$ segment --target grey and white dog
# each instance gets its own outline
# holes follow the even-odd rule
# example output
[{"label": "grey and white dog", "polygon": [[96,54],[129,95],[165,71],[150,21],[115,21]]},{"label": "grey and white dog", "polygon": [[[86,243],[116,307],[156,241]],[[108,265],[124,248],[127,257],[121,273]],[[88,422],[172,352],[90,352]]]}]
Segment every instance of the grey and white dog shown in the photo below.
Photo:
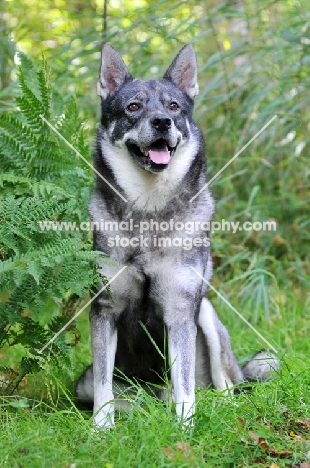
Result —
[{"label": "grey and white dog", "polygon": [[[198,92],[196,58],[191,44],[182,48],[162,78],[145,81],[131,76],[119,54],[108,44],[103,49],[98,90],[102,103],[102,116],[96,139],[94,159],[98,176],[89,209],[94,228],[101,223],[104,227],[94,232],[94,248],[106,253],[114,262],[102,264],[101,271],[111,282],[112,300],[105,289],[94,299],[90,315],[92,339],[93,365],[86,370],[77,384],[77,394],[81,400],[94,402],[94,421],[96,426],[109,427],[114,425],[113,373],[115,368],[128,377],[151,384],[161,384],[165,368],[170,370],[177,415],[190,424],[195,410],[195,386],[212,386],[221,392],[244,380],[266,379],[278,362],[266,352],[259,353],[244,368],[240,368],[232,351],[228,332],[219,319],[212,305],[204,296],[212,276],[212,263],[208,230],[214,209],[213,199],[207,187],[191,202],[189,201],[206,185],[205,148],[202,134],[192,119],[193,101]],[[116,276],[125,265],[126,269]]]}]

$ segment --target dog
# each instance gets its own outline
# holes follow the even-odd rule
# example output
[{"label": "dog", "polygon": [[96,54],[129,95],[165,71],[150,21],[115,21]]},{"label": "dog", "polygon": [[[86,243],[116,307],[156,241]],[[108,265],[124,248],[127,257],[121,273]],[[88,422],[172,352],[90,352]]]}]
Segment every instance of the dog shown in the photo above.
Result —
[{"label": "dog", "polygon": [[94,229],[94,249],[105,253],[113,261],[101,263],[100,271],[110,282],[110,292],[101,283],[93,300],[90,315],[92,342],[93,364],[87,369],[78,382],[76,391],[80,401],[93,403],[95,427],[107,428],[114,426],[113,370],[132,380],[156,386],[160,385],[168,362],[177,416],[186,424],[192,424],[195,407],[195,386],[211,386],[220,391],[224,391],[245,380],[263,380],[269,377],[271,370],[278,367],[277,358],[264,351],[259,353],[243,368],[239,367],[232,349],[228,332],[219,319],[212,305],[205,296],[212,276],[212,260],[210,250],[209,226],[214,212],[214,202],[206,182],[206,161],[204,139],[192,116],[195,97],[198,93],[196,57],[192,46],[188,44],[181,49],[162,78],[147,80],[132,78],[120,55],[108,43],[103,47],[98,89],[101,102],[102,115],[95,142],[94,161],[97,177],[89,208],[92,225],[104,224],[103,229]]}]

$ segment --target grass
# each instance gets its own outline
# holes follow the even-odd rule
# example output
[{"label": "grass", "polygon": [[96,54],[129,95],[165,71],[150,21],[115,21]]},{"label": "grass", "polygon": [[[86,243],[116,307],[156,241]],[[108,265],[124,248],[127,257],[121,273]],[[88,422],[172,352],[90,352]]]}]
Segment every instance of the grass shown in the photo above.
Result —
[{"label": "grass", "polygon": [[[198,402],[195,428],[193,432],[184,432],[176,421],[173,412],[140,391],[134,401],[134,410],[128,414],[123,414],[116,420],[116,429],[93,435],[88,415],[80,412],[72,405],[64,405],[63,409],[52,407],[42,402],[27,400],[28,408],[11,408],[12,402],[6,403],[5,424],[2,430],[2,442],[0,452],[2,466],[19,467],[73,467],[96,466],[113,467],[204,466],[208,467],[253,466],[270,466],[272,461],[279,467],[291,466],[305,459],[310,448],[309,433],[309,370],[302,361],[286,359],[283,371],[274,381],[263,386],[257,386],[250,392],[227,398],[213,391],[198,391],[197,398]],[[259,444],[255,436],[263,438]]]},{"label": "grass", "polygon": [[[75,378],[90,360],[90,349],[88,319],[86,312],[79,317],[77,324],[79,331],[83,330],[82,337],[74,352],[73,361],[74,377],[65,377],[58,372],[56,376],[49,373],[31,376],[21,385],[18,396],[3,399],[1,413],[2,426],[0,454],[0,467],[45,467],[66,468],[102,466],[107,468],[126,467],[285,467],[303,467],[310,455],[310,378],[309,347],[306,337],[309,331],[309,324],[303,315],[303,303],[295,297],[291,297],[280,314],[271,316],[269,322],[261,319],[256,327],[280,352],[281,370],[272,381],[262,384],[255,384],[251,390],[227,397],[215,391],[203,389],[197,389],[197,408],[194,430],[184,431],[176,419],[173,404],[157,401],[138,388],[130,413],[117,413],[115,429],[100,433],[92,433],[92,413],[78,409],[68,389],[72,391]],[[213,297],[221,318],[230,330],[234,349],[240,361],[263,347],[258,338],[219,300]],[[235,306],[238,300],[230,298]]]}]

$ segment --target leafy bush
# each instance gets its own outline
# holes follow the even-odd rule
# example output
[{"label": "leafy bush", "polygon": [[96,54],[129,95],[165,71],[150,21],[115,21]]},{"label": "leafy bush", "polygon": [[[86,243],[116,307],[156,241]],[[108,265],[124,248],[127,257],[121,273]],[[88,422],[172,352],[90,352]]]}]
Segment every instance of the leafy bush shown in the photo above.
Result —
[{"label": "leafy bush", "polygon": [[[40,355],[40,350],[68,321],[77,310],[84,295],[98,280],[100,276],[94,263],[99,254],[93,251],[89,232],[81,230],[66,231],[54,230],[51,223],[68,220],[77,224],[88,219],[86,208],[91,188],[93,176],[90,170],[58,136],[54,133],[42,119],[41,115],[53,124],[70,143],[74,145],[83,156],[89,157],[89,147],[84,141],[83,128],[74,99],[65,100],[51,83],[47,66],[44,60],[41,69],[37,70],[27,56],[20,54],[21,64],[18,77],[21,93],[16,99],[18,110],[0,116],[0,153],[2,170],[0,177],[1,190],[0,201],[0,287],[2,300],[0,304],[0,347],[21,344],[29,351],[22,358],[17,371],[6,366],[2,366],[2,372],[11,376],[10,384],[14,389],[25,374],[37,371],[48,363],[68,362],[70,343],[64,335],[60,335],[53,344]],[[40,225],[45,222],[45,229]]]}]

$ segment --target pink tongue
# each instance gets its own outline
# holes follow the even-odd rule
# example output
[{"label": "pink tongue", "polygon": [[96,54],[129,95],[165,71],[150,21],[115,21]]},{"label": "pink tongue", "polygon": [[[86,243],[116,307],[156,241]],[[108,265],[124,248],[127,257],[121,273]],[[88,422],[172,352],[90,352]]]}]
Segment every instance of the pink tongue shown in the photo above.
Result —
[{"label": "pink tongue", "polygon": [[154,163],[159,164],[168,164],[170,160],[170,152],[166,150],[159,151],[153,150],[150,149],[148,153],[150,158]]}]

